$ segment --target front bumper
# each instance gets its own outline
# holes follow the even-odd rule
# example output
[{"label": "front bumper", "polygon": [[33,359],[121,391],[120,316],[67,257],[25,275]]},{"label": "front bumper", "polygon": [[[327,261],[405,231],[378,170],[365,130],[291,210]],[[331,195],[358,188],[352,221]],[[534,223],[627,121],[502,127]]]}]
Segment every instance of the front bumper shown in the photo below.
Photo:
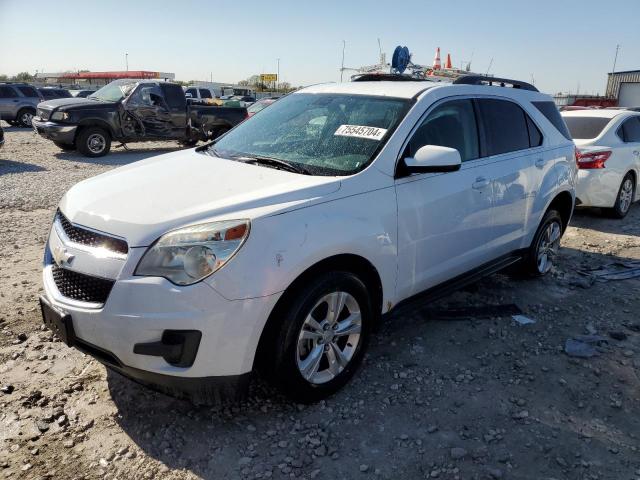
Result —
[{"label": "front bumper", "polygon": [[[130,248],[120,271],[113,274],[115,281],[105,304],[86,303],[64,297],[57,288],[52,271],[54,265],[44,265],[43,282],[46,301],[57,309],[70,315],[75,338],[74,346],[126,376],[167,393],[187,397],[199,403],[207,403],[221,393],[227,398],[233,386],[240,387],[245,384],[252,369],[257,346],[264,326],[280,294],[243,300],[227,300],[204,281],[185,287],[179,287],[162,278],[133,276],[133,271],[147,248]],[[166,331],[197,331],[202,333],[192,365],[185,367],[171,364],[162,356],[135,352],[136,346],[162,342]],[[76,257],[66,268],[81,269],[87,275],[89,267],[86,253],[74,249],[73,244],[66,244],[66,249]],[[54,227],[51,232],[48,245],[55,248],[61,241]],[[97,264],[107,260],[95,259]]]},{"label": "front bumper", "polygon": [[72,145],[75,140],[75,135],[78,127],[71,125],[62,125],[54,122],[38,120],[34,117],[32,120],[32,125],[35,132],[47,139],[60,143]]}]

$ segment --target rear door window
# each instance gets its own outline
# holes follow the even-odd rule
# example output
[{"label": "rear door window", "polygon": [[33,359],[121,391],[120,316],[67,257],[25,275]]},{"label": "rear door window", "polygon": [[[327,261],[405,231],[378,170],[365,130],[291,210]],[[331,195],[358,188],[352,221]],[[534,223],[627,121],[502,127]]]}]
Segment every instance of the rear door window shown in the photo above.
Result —
[{"label": "rear door window", "polygon": [[415,132],[408,145],[407,156],[414,156],[418,149],[426,145],[435,145],[453,148],[459,151],[462,161],[467,161],[479,158],[479,141],[478,132],[473,104],[470,99],[449,101],[437,106],[425,119]]},{"label": "rear door window", "polygon": [[531,118],[525,113],[525,117],[526,117],[529,136],[530,146],[533,147],[541,146],[543,141],[543,137],[541,132]]},{"label": "rear door window", "polygon": [[35,98],[39,97],[39,96],[35,88],[28,86],[17,86],[18,90],[26,97]]},{"label": "rear door window", "polygon": [[611,120],[611,118],[601,117],[571,116],[566,116],[564,119],[573,139],[592,139],[598,137]]},{"label": "rear door window", "polygon": [[15,98],[18,96],[16,92],[10,87],[6,86],[0,86],[0,98]]},{"label": "rear door window", "polygon": [[571,140],[572,136],[565,123],[555,103],[551,101],[538,101],[532,103],[563,136],[569,140]]},{"label": "rear door window", "polygon": [[518,105],[510,101],[495,99],[478,99],[479,110],[482,121],[486,146],[486,153],[488,156],[523,150],[530,148],[529,130],[527,123],[527,117],[523,109]]},{"label": "rear door window", "polygon": [[199,89],[200,97],[201,98],[212,98],[212,96],[209,90],[205,89]]},{"label": "rear door window", "polygon": [[619,129],[618,134],[624,142],[629,143],[633,143],[640,142],[640,117],[631,117],[625,121]]},{"label": "rear door window", "polygon": [[179,109],[184,110],[186,107],[186,102],[184,94],[181,87],[178,85],[167,83],[162,83],[160,86],[163,92],[166,101],[168,105],[171,109]]}]

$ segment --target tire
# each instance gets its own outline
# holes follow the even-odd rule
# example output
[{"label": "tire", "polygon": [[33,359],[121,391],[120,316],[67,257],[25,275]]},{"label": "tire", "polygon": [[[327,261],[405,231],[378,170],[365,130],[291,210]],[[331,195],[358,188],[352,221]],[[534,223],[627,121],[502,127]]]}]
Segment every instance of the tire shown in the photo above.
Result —
[{"label": "tire", "polygon": [[[361,361],[367,346],[374,319],[371,299],[363,282],[353,274],[346,272],[330,272],[304,284],[294,292],[279,316],[282,320],[269,351],[263,358],[269,359],[268,377],[288,398],[301,403],[311,403],[330,396],[347,383],[354,374]],[[329,303],[338,300],[343,306],[337,317],[331,314]]]},{"label": "tire", "polygon": [[537,277],[542,276],[548,273],[553,265],[553,259],[558,253],[562,234],[564,230],[562,218],[558,211],[550,209],[545,214],[537,230],[533,240],[525,257],[521,262],[519,266],[519,272],[528,276]]},{"label": "tire", "polygon": [[24,108],[19,110],[16,117],[16,121],[18,125],[24,128],[30,128],[32,125],[32,119],[35,114],[35,110],[31,108]]},{"label": "tire", "polygon": [[59,148],[64,151],[72,151],[76,149],[76,146],[73,144],[67,144],[56,142],[53,143]]},{"label": "tire", "polygon": [[75,144],[79,152],[85,156],[95,158],[104,156],[109,153],[111,145],[111,137],[108,131],[99,127],[88,127],[83,129],[78,133]]},{"label": "tire", "polygon": [[614,207],[609,210],[609,214],[614,218],[621,219],[625,217],[629,211],[634,199],[636,186],[633,174],[629,172],[625,176],[622,181],[615,202]]}]

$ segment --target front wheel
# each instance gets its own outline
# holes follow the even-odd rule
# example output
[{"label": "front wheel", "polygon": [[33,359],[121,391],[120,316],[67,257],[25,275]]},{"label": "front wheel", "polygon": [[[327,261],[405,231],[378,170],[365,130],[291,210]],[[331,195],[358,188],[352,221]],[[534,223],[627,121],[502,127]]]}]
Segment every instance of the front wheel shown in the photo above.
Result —
[{"label": "front wheel", "polygon": [[563,229],[563,221],[558,211],[551,209],[544,216],[537,230],[531,245],[525,257],[522,261],[520,270],[524,273],[530,276],[541,276],[547,274],[552,268],[554,259],[558,255]]},{"label": "front wheel", "polygon": [[363,282],[353,274],[345,272],[330,272],[299,288],[284,314],[281,325],[273,346],[271,373],[275,384],[289,397],[295,401],[306,403],[317,401],[334,393],[349,381],[361,361],[367,345],[374,317],[371,299]]},{"label": "front wheel", "polygon": [[610,211],[611,216],[615,218],[621,219],[625,217],[629,211],[635,195],[635,183],[633,175],[631,173],[627,173],[623,179],[618,192],[614,207]]},{"label": "front wheel", "polygon": [[79,152],[88,157],[101,157],[109,153],[111,144],[111,136],[107,131],[99,127],[88,127],[83,129],[79,132],[75,143]]}]

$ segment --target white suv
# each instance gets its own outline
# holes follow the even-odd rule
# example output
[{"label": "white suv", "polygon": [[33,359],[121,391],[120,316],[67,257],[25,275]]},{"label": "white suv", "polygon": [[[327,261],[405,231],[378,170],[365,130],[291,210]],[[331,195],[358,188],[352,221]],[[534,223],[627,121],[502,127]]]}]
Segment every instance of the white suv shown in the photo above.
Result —
[{"label": "white suv", "polygon": [[566,128],[550,97],[527,84],[504,80],[501,86],[490,86],[484,77],[464,77],[453,84],[412,81],[369,81],[313,86],[286,96],[209,145],[140,161],[76,184],[62,199],[47,244],[43,275],[45,295],[41,300],[44,320],[63,340],[135,380],[201,402],[228,398],[246,384],[253,369],[258,369],[295,400],[308,402],[325,397],[346,383],[361,360],[375,323],[399,303],[424,292],[427,300],[516,262],[534,276],[547,273],[574,208],[575,147],[557,128]]}]

